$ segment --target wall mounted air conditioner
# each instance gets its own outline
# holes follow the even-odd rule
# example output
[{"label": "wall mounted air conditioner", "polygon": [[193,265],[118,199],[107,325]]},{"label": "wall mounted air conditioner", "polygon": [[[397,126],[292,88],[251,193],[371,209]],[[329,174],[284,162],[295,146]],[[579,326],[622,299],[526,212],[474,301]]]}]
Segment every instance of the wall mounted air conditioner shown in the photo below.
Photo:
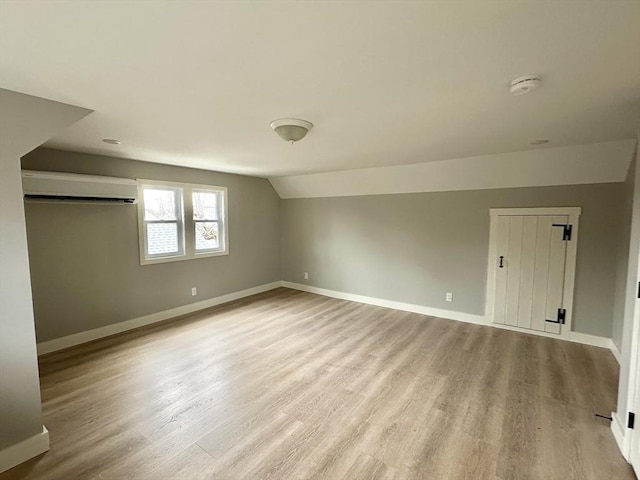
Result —
[{"label": "wall mounted air conditioner", "polygon": [[112,204],[137,204],[137,184],[135,180],[122,178],[54,172],[22,170],[22,181],[25,200],[51,202],[66,202]]}]

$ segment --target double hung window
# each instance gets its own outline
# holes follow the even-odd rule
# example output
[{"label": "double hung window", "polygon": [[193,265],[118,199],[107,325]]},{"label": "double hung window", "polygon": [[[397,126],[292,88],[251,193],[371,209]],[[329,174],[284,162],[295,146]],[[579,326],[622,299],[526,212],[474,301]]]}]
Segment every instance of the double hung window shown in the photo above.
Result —
[{"label": "double hung window", "polygon": [[142,265],[228,254],[228,233],[226,221],[227,209],[227,189],[223,187],[143,180],[139,180],[139,216],[140,260]]}]

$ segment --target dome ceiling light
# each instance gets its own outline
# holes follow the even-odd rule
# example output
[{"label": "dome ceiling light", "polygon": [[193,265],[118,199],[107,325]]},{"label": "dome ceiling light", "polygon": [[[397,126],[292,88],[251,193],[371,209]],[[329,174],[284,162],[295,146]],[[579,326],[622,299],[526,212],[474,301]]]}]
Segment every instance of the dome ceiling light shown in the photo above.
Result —
[{"label": "dome ceiling light", "polygon": [[270,123],[270,127],[284,140],[292,144],[304,138],[314,125],[312,123],[305,120],[290,118],[283,118],[281,119],[276,119]]}]

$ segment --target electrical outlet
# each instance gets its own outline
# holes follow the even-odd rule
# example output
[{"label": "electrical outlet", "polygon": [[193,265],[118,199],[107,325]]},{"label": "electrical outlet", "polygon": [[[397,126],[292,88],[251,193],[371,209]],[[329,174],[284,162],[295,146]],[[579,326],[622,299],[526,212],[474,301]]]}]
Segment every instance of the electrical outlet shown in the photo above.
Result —
[{"label": "electrical outlet", "polygon": [[453,300],[453,294],[451,292],[447,292],[445,298],[446,301],[448,302],[452,302]]},{"label": "electrical outlet", "polygon": [[191,295],[194,296],[198,295],[197,294],[197,289],[196,287],[192,287],[191,291]]},{"label": "electrical outlet", "polygon": [[308,272],[304,272],[304,279],[307,280],[309,279],[309,275]]}]

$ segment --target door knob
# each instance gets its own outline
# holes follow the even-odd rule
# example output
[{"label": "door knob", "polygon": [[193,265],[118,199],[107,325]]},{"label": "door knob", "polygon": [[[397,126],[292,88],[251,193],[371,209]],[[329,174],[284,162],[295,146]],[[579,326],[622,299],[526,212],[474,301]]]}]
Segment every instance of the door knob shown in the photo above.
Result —
[{"label": "door knob", "polygon": [[499,256],[499,268],[503,268],[504,266],[503,264],[504,256]]}]

